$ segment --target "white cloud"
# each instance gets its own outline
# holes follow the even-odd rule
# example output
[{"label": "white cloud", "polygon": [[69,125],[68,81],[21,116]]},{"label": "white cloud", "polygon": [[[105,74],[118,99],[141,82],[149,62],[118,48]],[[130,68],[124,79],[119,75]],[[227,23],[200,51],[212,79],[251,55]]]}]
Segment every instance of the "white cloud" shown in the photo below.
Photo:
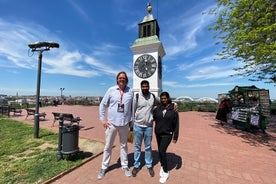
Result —
[{"label": "white cloud", "polygon": [[69,3],[78,14],[84,19],[90,22],[90,18],[89,16],[85,11],[80,5],[80,3],[76,3],[76,2],[72,0],[68,0]]},{"label": "white cloud", "polygon": [[162,85],[163,83],[163,85],[168,87],[179,88],[183,87],[185,86],[181,85],[174,81],[163,81]]},{"label": "white cloud", "polygon": [[207,87],[224,86],[230,86],[228,85],[233,86],[237,84],[238,83],[230,82],[219,82],[215,83],[215,82],[210,83],[206,83],[202,84],[203,83],[187,84],[179,84],[178,82],[172,81],[164,81],[163,84],[164,86],[174,88],[192,88],[203,87]]},{"label": "white cloud", "polygon": [[206,64],[211,65],[212,63],[215,64],[215,61],[214,60],[216,56],[207,56],[205,57],[195,61],[187,61],[182,63],[184,64],[181,64],[177,65],[177,69],[180,71],[185,71],[197,68],[198,67]]},{"label": "white cloud", "polygon": [[[91,77],[100,76],[104,74],[115,75],[120,70],[128,70],[123,66],[119,66],[115,63],[112,63],[116,65],[116,71],[112,65],[110,57],[113,56],[120,47],[109,43],[103,43],[94,47],[92,53],[88,55],[75,50],[72,51],[66,50],[67,46],[66,43],[43,27],[35,24],[26,24],[22,22],[12,23],[0,19],[0,62],[1,67],[12,68],[26,68],[36,70],[38,57],[38,52],[33,53],[28,49],[28,44],[36,42],[38,40],[55,40],[59,43],[62,43],[62,47],[57,49],[52,49],[48,52],[43,52],[42,62],[43,66],[42,70],[47,73],[56,74],[63,74],[82,77]],[[32,29],[32,27],[36,27],[36,29]],[[101,60],[96,59],[101,57]]]},{"label": "white cloud", "polygon": [[236,74],[234,73],[236,72],[231,69],[226,70],[224,69],[219,69],[216,67],[207,67],[200,69],[197,73],[196,70],[193,74],[189,75],[185,76],[187,77],[184,77],[190,81],[198,80],[196,81],[211,79],[218,79],[223,78],[230,77],[230,75]]},{"label": "white cloud", "polygon": [[[198,43],[197,39],[200,35],[204,35],[206,33],[208,25],[210,25],[214,19],[212,15],[207,14],[203,14],[201,13],[205,10],[199,9],[198,10],[194,10],[189,12],[184,12],[184,13],[173,20],[169,20],[166,24],[170,25],[165,27],[165,31],[169,33],[167,37],[165,37],[164,42],[166,46],[167,57],[173,57],[175,56],[196,48],[197,47],[201,47],[200,49],[207,46],[202,45],[198,45]],[[207,10],[211,8],[212,7],[207,7],[206,10]],[[172,24],[172,22],[177,22],[177,24]]]},{"label": "white cloud", "polygon": [[226,78],[237,73],[237,72],[233,70],[239,63],[232,61],[229,62],[225,61],[216,61],[217,56],[215,55],[207,56],[198,60],[194,61],[186,61],[176,67],[177,70],[181,72],[185,71],[186,72],[186,76],[185,78],[189,80],[189,81],[213,79]]},{"label": "white cloud", "polygon": [[[27,23],[13,22],[8,22],[0,18],[0,58],[2,58],[3,63],[8,63],[10,68],[12,66],[23,68],[33,68],[36,66],[32,59],[27,56],[34,54],[27,51],[29,50],[28,44],[35,42],[38,40],[51,40],[55,38],[55,36],[50,34],[47,30],[39,25],[34,24],[30,23],[26,24]],[[48,34],[50,36],[44,36]]]},{"label": "white cloud", "polygon": [[56,57],[48,58],[44,60],[45,67],[42,69],[47,73],[58,74],[75,75],[73,76],[87,77],[98,76],[99,74],[100,73],[94,70],[89,70],[84,67],[83,64],[84,57],[78,52],[77,51],[71,52],[70,52],[65,51],[61,53]]},{"label": "white cloud", "polygon": [[224,86],[233,86],[237,84],[238,83],[230,82],[222,82],[218,83],[212,83],[198,84],[187,85],[188,88],[203,87],[209,87]]}]

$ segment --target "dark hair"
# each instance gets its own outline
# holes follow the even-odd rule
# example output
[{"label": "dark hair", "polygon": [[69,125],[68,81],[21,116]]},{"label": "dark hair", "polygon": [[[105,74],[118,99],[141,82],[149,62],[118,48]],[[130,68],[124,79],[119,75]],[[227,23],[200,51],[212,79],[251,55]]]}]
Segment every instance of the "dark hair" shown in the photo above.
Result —
[{"label": "dark hair", "polygon": [[144,84],[150,85],[148,84],[150,83],[146,80],[142,80],[140,84],[142,86]]},{"label": "dark hair", "polygon": [[163,92],[160,94],[160,99],[161,97],[162,96],[166,96],[169,100],[170,98],[170,96],[168,92]]},{"label": "dark hair", "polygon": [[128,78],[126,72],[122,71],[118,73],[116,77],[116,82],[118,85],[118,78],[120,74],[124,74],[126,78],[126,84],[128,84]]}]

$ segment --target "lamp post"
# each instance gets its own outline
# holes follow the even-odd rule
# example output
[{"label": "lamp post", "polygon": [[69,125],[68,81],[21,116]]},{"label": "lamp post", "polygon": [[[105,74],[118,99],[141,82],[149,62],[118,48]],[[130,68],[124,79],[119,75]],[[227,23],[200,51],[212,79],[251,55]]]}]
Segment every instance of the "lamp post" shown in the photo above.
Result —
[{"label": "lamp post", "polygon": [[61,94],[61,99],[63,99],[63,91],[66,89],[64,88],[60,88]]},{"label": "lamp post", "polygon": [[45,51],[49,51],[51,47],[52,48],[59,48],[59,44],[58,43],[50,42],[35,42],[37,43],[30,44],[28,45],[32,52],[38,52],[38,64],[37,81],[36,99],[36,104],[34,120],[34,138],[38,138],[39,136],[39,106],[40,92],[41,74],[42,57],[42,53]]}]

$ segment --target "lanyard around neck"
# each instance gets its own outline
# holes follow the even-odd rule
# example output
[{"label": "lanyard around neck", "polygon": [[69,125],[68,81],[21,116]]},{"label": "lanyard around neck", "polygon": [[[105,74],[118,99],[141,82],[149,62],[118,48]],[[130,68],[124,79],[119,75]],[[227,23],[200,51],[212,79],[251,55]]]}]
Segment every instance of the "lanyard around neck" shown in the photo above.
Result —
[{"label": "lanyard around neck", "polygon": [[120,98],[120,104],[122,104],[122,102],[124,91],[119,88]]}]

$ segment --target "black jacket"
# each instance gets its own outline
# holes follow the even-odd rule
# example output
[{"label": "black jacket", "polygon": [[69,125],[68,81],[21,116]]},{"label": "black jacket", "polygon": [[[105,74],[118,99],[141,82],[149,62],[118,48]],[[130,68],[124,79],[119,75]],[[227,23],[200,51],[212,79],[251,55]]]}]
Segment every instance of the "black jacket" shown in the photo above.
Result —
[{"label": "black jacket", "polygon": [[[179,117],[178,112],[175,111],[173,105],[174,104],[172,104],[165,108],[161,105],[154,109],[153,113],[153,117],[155,122],[155,134],[168,135],[173,135],[173,140],[175,140],[177,141],[179,134]],[[163,115],[163,110],[166,110],[166,112],[164,116]]]}]

